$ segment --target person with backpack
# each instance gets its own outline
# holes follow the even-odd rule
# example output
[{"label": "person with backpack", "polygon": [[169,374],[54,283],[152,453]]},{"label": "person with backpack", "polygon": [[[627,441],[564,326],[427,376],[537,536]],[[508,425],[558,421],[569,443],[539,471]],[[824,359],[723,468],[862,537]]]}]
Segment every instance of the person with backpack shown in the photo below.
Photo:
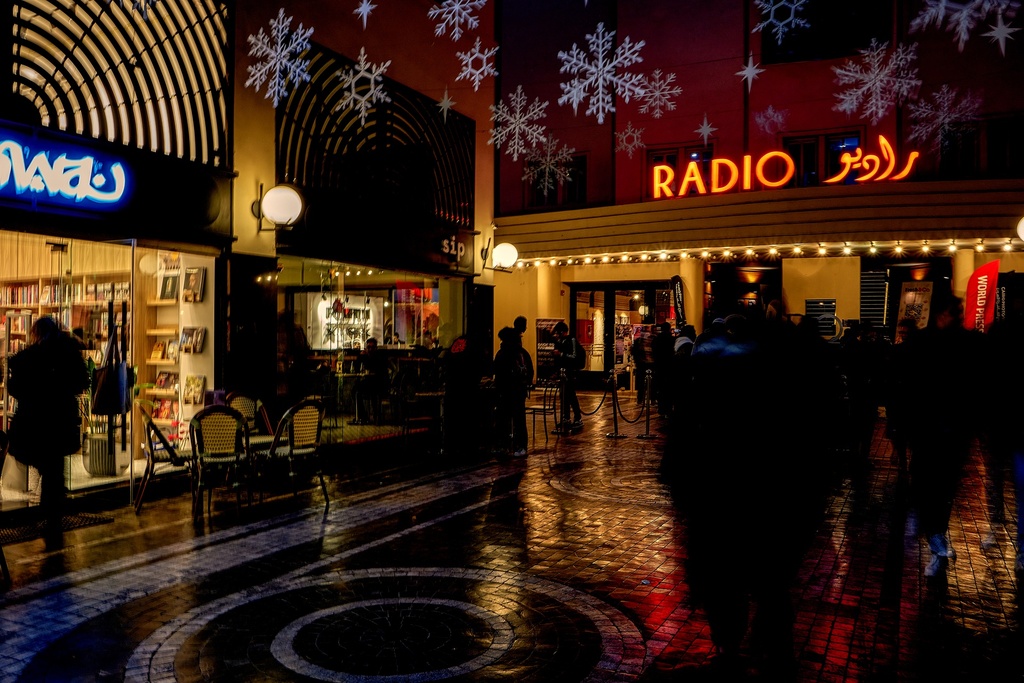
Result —
[{"label": "person with backpack", "polygon": [[513,327],[505,327],[498,332],[500,346],[494,358],[493,369],[494,382],[497,394],[496,419],[496,429],[500,445],[508,449],[514,457],[526,456],[527,436],[527,428],[525,404],[528,387],[533,382],[532,363],[527,352],[523,349],[519,333]]},{"label": "person with backpack", "polygon": [[[555,340],[553,352],[559,369],[564,370],[565,384],[563,388],[563,409],[562,420],[565,426],[573,430],[581,429],[583,425],[582,414],[576,391],[576,375],[586,364],[586,353],[575,337],[569,334],[568,326],[564,321],[560,321],[553,327],[553,333]],[[573,415],[572,423],[568,423],[566,415],[569,409]]]}]

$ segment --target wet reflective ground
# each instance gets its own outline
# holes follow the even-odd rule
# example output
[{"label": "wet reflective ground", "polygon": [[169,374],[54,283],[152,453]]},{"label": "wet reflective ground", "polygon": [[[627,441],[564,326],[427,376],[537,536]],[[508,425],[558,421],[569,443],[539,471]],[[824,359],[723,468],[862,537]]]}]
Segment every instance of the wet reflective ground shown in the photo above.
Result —
[{"label": "wet reflective ground", "polygon": [[[332,453],[329,512],[312,480],[295,497],[282,485],[261,504],[239,507],[223,489],[215,495],[213,516],[193,526],[185,481],[156,481],[139,516],[124,501],[107,513],[115,522],[67,532],[63,549],[47,550],[41,539],[5,547],[15,586],[0,595],[0,681],[641,681],[718,680],[706,663],[712,651],[706,619],[691,603],[684,566],[686,535],[656,474],[663,440],[634,438],[647,431],[644,420],[617,423],[623,438],[615,439],[608,402],[571,437],[537,434],[527,458],[439,456],[424,439],[378,441]],[[989,532],[984,461],[975,452],[954,511],[950,537],[958,556],[945,573],[927,580],[923,575],[929,551],[913,531],[904,476],[895,465],[880,423],[869,469],[862,478],[841,477],[792,593],[796,610],[797,681],[1015,680],[1022,677],[1019,608],[1011,538],[1016,528],[1012,490],[1007,488],[1007,527],[996,529],[997,546],[983,551],[981,541]],[[741,678],[768,680],[750,660]],[[622,412],[635,420],[638,408],[626,401]],[[584,397],[584,410],[596,408],[599,396]],[[751,558],[750,571],[772,558]],[[653,417],[650,433],[657,438],[660,419]]]}]

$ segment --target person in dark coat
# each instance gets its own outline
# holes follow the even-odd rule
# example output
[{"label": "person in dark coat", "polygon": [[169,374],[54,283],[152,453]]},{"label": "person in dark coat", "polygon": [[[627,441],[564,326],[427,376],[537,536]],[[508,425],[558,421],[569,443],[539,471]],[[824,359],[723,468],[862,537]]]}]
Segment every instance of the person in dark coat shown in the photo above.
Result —
[{"label": "person in dark coat", "polygon": [[[748,632],[753,663],[766,680],[792,680],[795,673],[793,637],[794,612],[790,594],[801,558],[823,511],[825,477],[813,470],[824,459],[815,436],[802,437],[803,419],[822,423],[821,355],[803,340],[793,324],[786,322],[760,328],[741,314],[727,316],[721,333],[696,341],[689,357],[691,400],[685,414],[686,439],[671,438],[665,457],[675,461],[662,473],[686,529],[686,570],[693,598],[706,616],[717,655],[708,663],[708,681],[741,679],[748,665],[740,656],[740,647]],[[750,391],[751,380],[768,376],[778,367],[794,367],[797,359],[810,363],[806,369],[774,384],[770,399],[758,400]]]},{"label": "person in dark coat", "polygon": [[950,294],[938,293],[932,301],[932,316],[929,325],[906,341],[906,379],[903,398],[911,457],[910,463],[911,489],[917,510],[918,533],[926,539],[931,553],[931,558],[924,572],[926,576],[934,576],[945,569],[949,559],[956,557],[946,537],[954,500],[968,458],[971,441],[976,434],[967,401],[972,394],[971,374],[961,371],[960,365],[972,363],[977,357],[982,339],[980,334],[963,328],[963,300]]},{"label": "person in dark coat", "polygon": [[13,418],[10,450],[16,459],[37,469],[41,476],[41,504],[47,525],[47,541],[57,540],[61,533],[61,522],[66,494],[64,476],[64,457],[81,449],[81,415],[77,397],[89,388],[90,380],[87,366],[82,356],[80,344],[64,331],[52,317],[41,317],[30,328],[30,344],[9,359],[8,393],[17,400],[17,409]]},{"label": "person in dark coat", "polygon": [[[1024,293],[1007,286],[1004,317],[994,322],[987,333],[988,340],[986,357],[1000,364],[1001,383],[1005,387],[1011,387],[992,402],[991,410],[983,414],[983,426],[987,437],[986,460],[990,531],[982,541],[982,549],[995,549],[999,547],[1000,530],[1011,534],[1016,553],[1015,571],[1018,577],[1018,585],[1024,571],[1024,525],[1019,522],[1024,519],[1024,425],[1021,420],[1024,410],[1024,393],[1018,389],[1024,385],[1024,369],[1017,360],[1024,343]],[[1013,481],[1017,524],[1007,525],[1004,491],[1007,475]]]},{"label": "person in dark coat", "polygon": [[522,347],[519,333],[513,327],[505,327],[498,332],[500,346],[495,356],[493,365],[494,381],[497,394],[497,431],[499,442],[508,448],[512,455],[517,457],[526,456],[527,438],[525,403],[528,387],[532,382],[533,378],[528,368],[528,355]]},{"label": "person in dark coat", "polygon": [[[553,351],[557,367],[564,371],[565,383],[563,389],[563,405],[561,419],[565,428],[572,429],[579,429],[583,426],[581,409],[576,391],[576,375],[585,351],[576,339],[570,335],[567,324],[563,321],[559,321],[554,325],[553,332],[555,340]],[[568,423],[568,414],[571,410],[573,421]]]},{"label": "person in dark coat", "polygon": [[664,322],[659,325],[657,334],[653,338],[652,347],[654,378],[654,398],[656,399],[659,415],[668,416],[671,411],[671,392],[670,377],[674,351],[674,339],[669,322]]}]

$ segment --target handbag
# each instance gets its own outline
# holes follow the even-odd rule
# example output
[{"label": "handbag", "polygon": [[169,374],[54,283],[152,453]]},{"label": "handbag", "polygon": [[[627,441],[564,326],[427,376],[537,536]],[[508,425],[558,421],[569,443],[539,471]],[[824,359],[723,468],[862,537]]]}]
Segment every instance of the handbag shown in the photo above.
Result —
[{"label": "handbag", "polygon": [[92,413],[100,415],[110,415],[126,413],[129,402],[128,393],[127,363],[118,362],[97,368],[94,376],[92,404]]},{"label": "handbag", "polygon": [[131,395],[127,364],[121,357],[116,334],[112,334],[104,355],[103,364],[94,372],[91,413],[99,415],[108,415],[123,414],[127,412],[131,404]]}]

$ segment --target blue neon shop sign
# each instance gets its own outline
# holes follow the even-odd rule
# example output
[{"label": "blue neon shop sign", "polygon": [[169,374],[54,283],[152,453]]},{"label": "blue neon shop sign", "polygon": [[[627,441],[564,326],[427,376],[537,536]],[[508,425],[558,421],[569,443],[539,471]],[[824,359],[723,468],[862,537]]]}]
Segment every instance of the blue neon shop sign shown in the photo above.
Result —
[{"label": "blue neon shop sign", "polygon": [[0,127],[0,199],[12,198],[62,207],[104,211],[117,210],[128,200],[129,176],[124,163],[118,159],[95,153],[94,151],[60,142],[27,137]]}]

